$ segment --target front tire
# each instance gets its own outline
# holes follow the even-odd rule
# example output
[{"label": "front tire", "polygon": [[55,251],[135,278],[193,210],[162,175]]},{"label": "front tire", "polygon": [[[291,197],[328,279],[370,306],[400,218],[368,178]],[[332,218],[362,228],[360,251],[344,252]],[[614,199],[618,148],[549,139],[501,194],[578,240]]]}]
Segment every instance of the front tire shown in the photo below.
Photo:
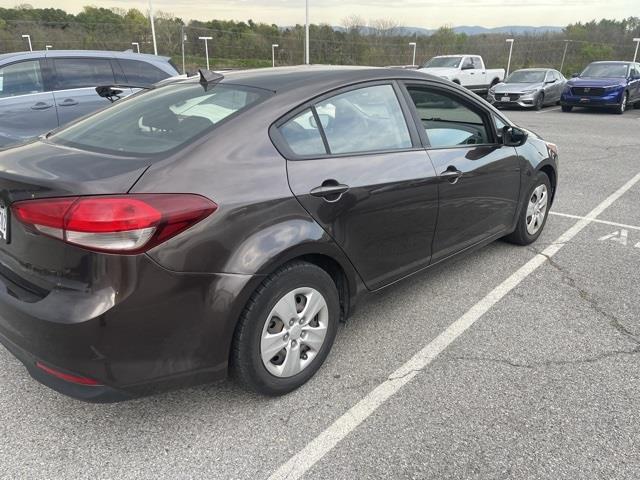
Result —
[{"label": "front tire", "polygon": [[511,234],[504,238],[508,241],[520,245],[528,245],[536,241],[542,232],[546,223],[550,206],[551,194],[551,187],[549,178],[543,171],[536,174],[535,180],[530,188],[521,208],[520,216],[517,223],[516,228]]},{"label": "front tire", "polygon": [[537,111],[543,110],[542,109],[544,105],[544,92],[540,92],[536,98],[534,108]]},{"label": "front tire", "polygon": [[252,391],[267,395],[282,395],[296,389],[308,381],[319,369],[327,357],[335,339],[340,313],[339,298],[335,283],[329,274],[317,266],[304,262],[294,262],[283,267],[268,277],[251,297],[241,317],[234,336],[231,358],[232,371],[243,386]]},{"label": "front tire", "polygon": [[625,113],[628,101],[628,92],[624,92],[619,105],[616,108],[615,113],[620,115]]},{"label": "front tire", "polygon": [[562,108],[562,112],[571,112],[573,110],[573,106],[567,105],[562,105],[561,110]]}]

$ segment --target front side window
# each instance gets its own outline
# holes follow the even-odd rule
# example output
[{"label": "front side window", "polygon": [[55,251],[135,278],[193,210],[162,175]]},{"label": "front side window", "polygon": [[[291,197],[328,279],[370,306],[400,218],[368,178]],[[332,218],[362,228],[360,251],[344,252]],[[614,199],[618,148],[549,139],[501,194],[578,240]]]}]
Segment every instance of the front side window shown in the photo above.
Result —
[{"label": "front side window", "polygon": [[452,96],[421,87],[409,86],[408,90],[419,115],[422,124],[432,148],[444,148],[483,144],[489,143],[491,138],[486,124],[481,115]]},{"label": "front side window", "polygon": [[118,61],[122,67],[128,82],[134,85],[150,85],[160,81],[169,77],[170,75],[156,67],[148,63],[139,60],[119,59]]},{"label": "front side window", "polygon": [[36,93],[40,93],[44,91],[42,75],[39,61],[27,61],[16,63],[0,68],[0,98]]},{"label": "front side window", "polygon": [[199,84],[187,83],[169,85],[117,102],[112,106],[62,130],[50,138],[52,142],[93,150],[120,153],[131,155],[152,155],[167,152],[182,146],[199,136],[211,130],[226,118],[245,110],[266,96],[268,92],[256,89],[218,84],[213,87],[205,88]]},{"label": "front side window", "polygon": [[343,93],[321,102],[315,106],[327,140],[331,154],[359,153],[410,148],[412,144],[408,128],[402,111],[394,90],[391,85],[378,85],[350,91]]},{"label": "front side window", "polygon": [[115,79],[109,59],[85,58],[57,58],[53,60],[56,73],[56,88],[60,90],[111,85],[115,83]]}]

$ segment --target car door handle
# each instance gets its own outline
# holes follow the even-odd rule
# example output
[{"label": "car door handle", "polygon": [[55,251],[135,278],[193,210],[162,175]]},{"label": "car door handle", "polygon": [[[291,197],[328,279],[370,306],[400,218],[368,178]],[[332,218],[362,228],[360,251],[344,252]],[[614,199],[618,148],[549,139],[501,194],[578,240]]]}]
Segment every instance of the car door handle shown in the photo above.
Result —
[{"label": "car door handle", "polygon": [[78,101],[68,98],[70,99],[66,99],[61,103],[58,105],[64,107],[67,106],[73,106],[78,105]]},{"label": "car door handle", "polygon": [[463,174],[463,172],[459,170],[455,167],[453,166],[449,166],[445,171],[440,174],[440,178],[446,179],[452,184],[456,184],[460,178]]},{"label": "car door handle", "polygon": [[322,185],[314,188],[310,191],[310,195],[317,197],[322,197],[329,201],[336,201],[340,198],[342,194],[346,193],[350,187],[347,185],[341,184],[334,180],[327,180],[322,183]]},{"label": "car door handle", "polygon": [[32,106],[31,109],[34,110],[44,110],[54,107],[52,106],[54,105],[43,102],[38,102]]}]

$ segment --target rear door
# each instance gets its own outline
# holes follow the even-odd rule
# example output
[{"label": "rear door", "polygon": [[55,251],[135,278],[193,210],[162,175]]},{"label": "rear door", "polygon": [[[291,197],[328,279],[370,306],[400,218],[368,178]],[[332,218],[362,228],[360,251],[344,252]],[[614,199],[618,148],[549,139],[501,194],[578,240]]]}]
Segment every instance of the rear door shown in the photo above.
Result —
[{"label": "rear door", "polygon": [[406,83],[407,92],[415,111],[416,119],[421,126],[428,153],[439,176],[439,205],[438,222],[432,248],[432,263],[440,260],[497,235],[506,234],[513,222],[519,197],[520,181],[520,166],[515,148],[502,145],[498,138],[491,116],[469,99],[451,90],[417,82]]},{"label": "rear door", "polygon": [[98,95],[94,88],[103,85],[112,85],[116,82],[110,60],[106,58],[56,57],[48,59],[53,69],[55,87],[54,94],[60,125],[63,125],[78,118],[110,105],[110,101]]},{"label": "rear door", "polygon": [[370,289],[376,289],[428,265],[430,258],[437,211],[437,188],[434,168],[422,148],[413,121],[408,125],[405,116],[409,112],[397,86],[391,82],[360,85],[336,92],[314,103],[302,107],[278,124],[271,132],[278,147],[288,159],[287,164],[290,187],[302,205],[329,234],[346,253]]},{"label": "rear door", "polygon": [[42,60],[35,59],[16,62],[0,67],[0,147],[2,147],[40,135],[59,126],[53,94],[48,90]]}]

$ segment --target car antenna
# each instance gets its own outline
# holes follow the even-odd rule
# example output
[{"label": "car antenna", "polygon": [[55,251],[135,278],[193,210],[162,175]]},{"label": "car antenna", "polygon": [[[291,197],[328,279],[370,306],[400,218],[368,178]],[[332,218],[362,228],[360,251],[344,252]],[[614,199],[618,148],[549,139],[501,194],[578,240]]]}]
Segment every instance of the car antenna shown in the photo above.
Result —
[{"label": "car antenna", "polygon": [[224,78],[224,75],[216,72],[210,71],[212,70],[199,69],[200,80],[200,84],[206,88],[209,84],[216,83],[220,81]]}]

